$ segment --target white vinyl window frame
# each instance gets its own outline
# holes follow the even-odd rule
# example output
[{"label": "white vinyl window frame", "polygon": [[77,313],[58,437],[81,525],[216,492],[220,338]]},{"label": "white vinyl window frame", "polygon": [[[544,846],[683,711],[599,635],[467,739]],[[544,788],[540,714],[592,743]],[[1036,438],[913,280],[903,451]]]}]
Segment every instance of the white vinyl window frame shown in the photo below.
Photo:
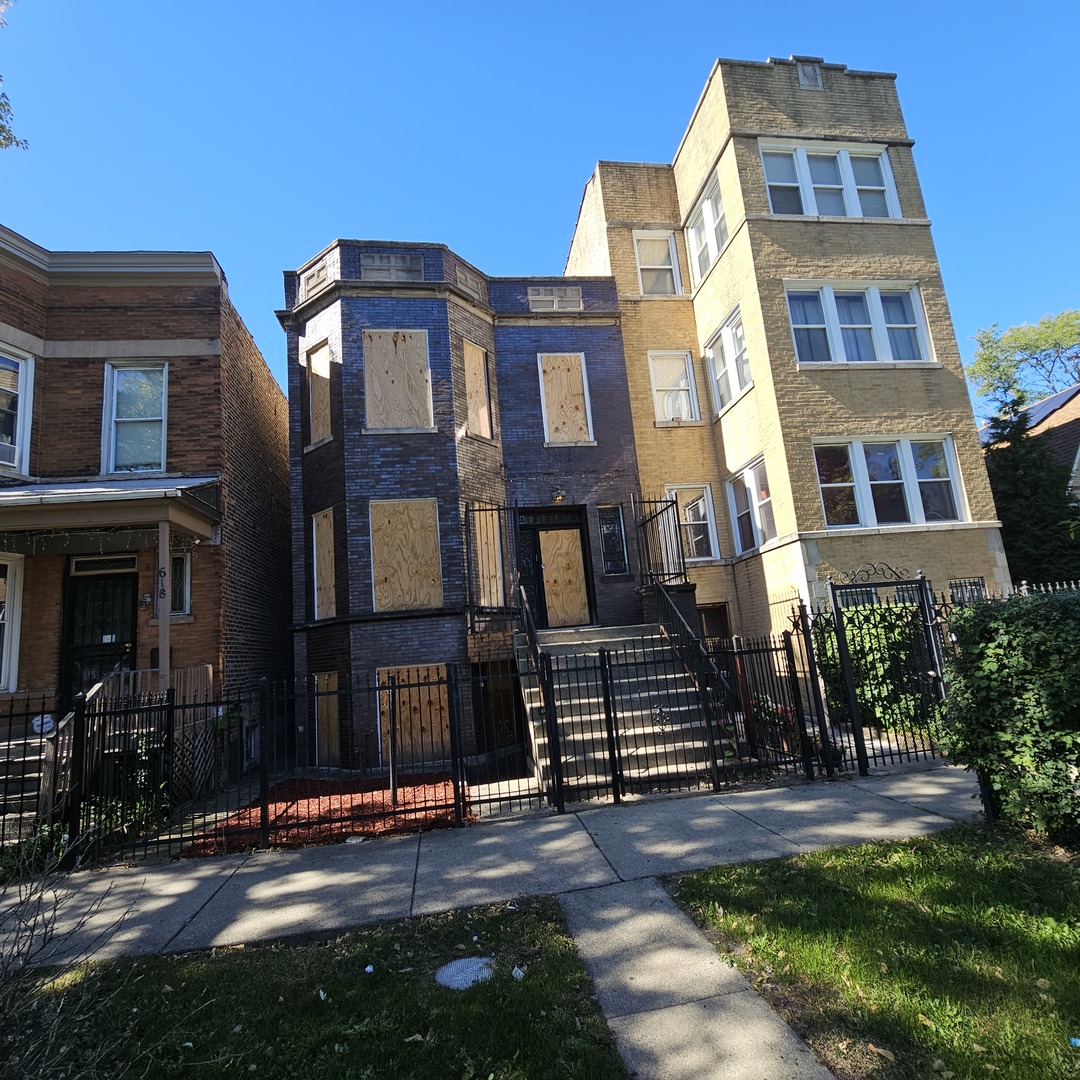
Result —
[{"label": "white vinyl window frame", "polygon": [[[581,352],[555,353],[537,353],[537,368],[539,381],[541,412],[544,434],[544,448],[553,448],[575,446],[595,446],[595,438],[591,408],[591,399],[585,354]],[[572,356],[579,357],[583,396],[584,417],[587,429],[587,440],[567,440],[553,439],[549,423],[548,405],[544,382],[544,356]]]},{"label": "white vinyl window frame", "polygon": [[[166,468],[168,386],[168,364],[163,361],[132,360],[108,362],[105,367],[104,410],[102,429],[102,473],[153,473],[164,472]],[[126,373],[151,372],[160,373],[161,383],[160,406],[155,415],[133,416],[118,415],[117,398],[119,389]],[[122,428],[130,424],[158,424],[160,428],[160,450],[156,463],[125,464],[117,461],[117,436]]]},{"label": "white vinyl window frame", "polygon": [[[830,364],[936,364],[918,284],[910,281],[814,281],[786,280],[785,292],[797,363],[815,367]],[[865,302],[865,313],[856,318],[848,312],[857,296]],[[893,311],[899,305],[906,305],[903,322],[896,320]],[[806,311],[813,306],[812,295],[821,309],[811,319]],[[873,357],[866,355],[869,347]]]},{"label": "white vinyl window frame", "polygon": [[737,555],[757,549],[777,536],[770,488],[764,458],[759,457],[737,473],[728,484],[729,507]]},{"label": "white vinyl window frame", "polygon": [[[633,239],[640,294],[647,297],[670,296],[682,295],[682,287],[675,234],[673,230],[634,230]],[[642,242],[657,244],[666,241],[667,249],[666,259],[657,259],[642,249]],[[666,277],[670,277],[672,287],[670,291],[665,288],[652,287]]]},{"label": "white vinyl window frame", "polygon": [[0,608],[0,691],[11,692],[17,690],[20,641],[24,562],[23,555],[4,554],[0,559],[0,573],[3,579],[4,596]]},{"label": "white vinyl window frame", "polygon": [[[692,357],[690,353],[677,350],[650,350],[648,354],[649,369],[656,423],[665,426],[677,426],[683,422],[695,422],[701,420]],[[681,369],[673,380],[659,368],[669,365],[674,367],[681,363]]]},{"label": "white vinyl window frame", "polygon": [[669,498],[674,497],[677,503],[679,538],[687,564],[714,561],[720,557],[711,485],[706,483],[694,485],[681,484],[665,486],[665,493]]},{"label": "white vinyl window frame", "polygon": [[[786,216],[813,216],[890,219],[903,217],[886,147],[872,144],[839,145],[823,142],[798,142],[779,140],[759,140],[759,146],[771,213]],[[835,175],[825,175],[824,159],[835,160]],[[878,175],[871,177],[861,161],[875,162]],[[798,211],[792,209],[791,200],[797,190],[801,207]],[[790,162],[790,169],[780,163],[785,156]],[[816,167],[814,159],[823,159]],[[884,208],[885,214],[873,212]]]},{"label": "white vinyl window frame", "polygon": [[26,475],[29,471],[29,449],[33,404],[34,356],[6,344],[0,344],[0,367],[14,377],[15,389],[7,391],[14,396],[1,403],[0,413],[3,417],[2,429],[3,435],[0,444],[0,469],[10,469],[19,474]]},{"label": "white vinyl window frame", "polygon": [[696,286],[700,283],[717,260],[728,241],[729,233],[719,188],[718,178],[714,176],[689,217],[685,231],[691,274]]},{"label": "white vinyl window frame", "polygon": [[717,417],[754,385],[749,363],[743,324],[740,309],[736,307],[705,347],[705,355],[711,386],[714,412]]},{"label": "white vinyl window frame", "polygon": [[[839,531],[855,528],[899,528],[939,523],[950,524],[967,520],[958,463],[952,438],[944,433],[920,435],[814,440],[815,463],[822,508],[827,530]],[[847,451],[847,475],[824,480],[818,451],[828,448]],[[888,496],[889,490],[902,494],[906,520],[879,520],[875,489]],[[871,477],[867,453],[880,455],[894,446],[896,472],[886,476]],[[934,446],[940,447],[940,462],[948,475],[927,476],[919,459]],[[829,520],[830,516],[839,517],[838,504],[825,493],[849,499],[857,520],[842,522]],[[935,500],[943,488],[954,512],[953,517],[927,511],[927,503]]]}]

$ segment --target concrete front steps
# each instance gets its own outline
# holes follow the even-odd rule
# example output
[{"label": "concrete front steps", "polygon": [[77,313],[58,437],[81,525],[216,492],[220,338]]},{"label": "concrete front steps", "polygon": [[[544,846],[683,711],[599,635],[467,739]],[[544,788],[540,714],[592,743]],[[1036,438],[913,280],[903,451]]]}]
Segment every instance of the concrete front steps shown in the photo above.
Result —
[{"label": "concrete front steps", "polygon": [[[600,649],[607,650],[611,667],[616,751],[625,794],[696,786],[711,783],[711,758],[698,690],[658,624],[621,627],[592,627],[539,631],[539,648],[550,656],[560,737],[565,796],[568,802],[610,793],[612,768],[599,657]],[[541,783],[550,781],[550,761],[539,686],[532,678],[523,681],[531,732],[534,765]],[[516,637],[519,671],[531,671],[524,634]],[[731,753],[731,741],[717,730],[717,754]]]}]

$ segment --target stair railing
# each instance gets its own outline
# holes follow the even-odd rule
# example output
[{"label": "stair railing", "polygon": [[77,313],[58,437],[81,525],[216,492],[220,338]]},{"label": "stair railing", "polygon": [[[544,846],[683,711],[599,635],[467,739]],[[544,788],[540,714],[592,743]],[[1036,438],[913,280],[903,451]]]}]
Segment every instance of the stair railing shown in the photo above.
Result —
[{"label": "stair railing", "polygon": [[519,586],[522,605],[522,616],[525,630],[530,663],[537,678],[542,698],[545,730],[548,746],[548,753],[551,769],[551,781],[548,792],[548,799],[560,814],[565,812],[565,797],[562,762],[562,753],[551,660],[550,655],[540,647],[535,620],[524,586]]}]

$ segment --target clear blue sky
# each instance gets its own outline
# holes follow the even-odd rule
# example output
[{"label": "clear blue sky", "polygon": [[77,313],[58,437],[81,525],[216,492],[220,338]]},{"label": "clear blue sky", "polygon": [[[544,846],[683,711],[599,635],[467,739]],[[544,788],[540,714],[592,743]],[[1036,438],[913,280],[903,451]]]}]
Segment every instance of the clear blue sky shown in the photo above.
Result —
[{"label": "clear blue sky", "polygon": [[1072,2],[863,4],[564,2],[533,4],[232,0],[162,3],[149,0],[17,0],[0,35],[0,71],[28,150],[0,153],[0,222],[48,249],[210,249],[224,266],[233,299],[279,381],[284,382],[284,337],[272,312],[282,304],[281,270],[294,269],[337,237],[441,241],[491,275],[561,273],[584,184],[598,159],[670,162],[715,57],[754,59],[805,53],[860,69],[896,71],[962,352],[969,360],[976,328],[1019,323],[1080,304],[1080,220],[1076,197],[1080,160],[1076,70],[1080,4]]}]

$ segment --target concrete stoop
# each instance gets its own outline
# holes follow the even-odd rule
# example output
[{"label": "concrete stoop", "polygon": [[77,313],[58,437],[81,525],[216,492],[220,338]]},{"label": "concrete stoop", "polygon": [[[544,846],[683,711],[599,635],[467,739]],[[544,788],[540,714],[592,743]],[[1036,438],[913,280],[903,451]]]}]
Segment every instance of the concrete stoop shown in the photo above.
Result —
[{"label": "concrete stoop", "polygon": [[737,969],[721,961],[715,949],[655,879],[642,879],[561,894],[559,899],[579,953],[592,980],[596,998],[614,1036],[620,1054],[632,1076],[646,1080],[835,1080],[795,1033],[751,987]]}]

